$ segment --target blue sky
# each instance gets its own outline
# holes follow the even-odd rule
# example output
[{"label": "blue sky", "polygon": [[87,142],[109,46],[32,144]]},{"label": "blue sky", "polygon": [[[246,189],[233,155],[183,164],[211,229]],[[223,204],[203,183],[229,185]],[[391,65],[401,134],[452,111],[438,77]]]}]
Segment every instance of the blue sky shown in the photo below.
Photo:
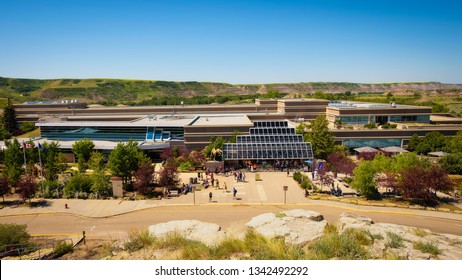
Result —
[{"label": "blue sky", "polygon": [[462,83],[462,21],[460,1],[399,1],[391,0],[373,1],[331,1],[325,0],[309,1],[208,1],[204,0],[186,1],[174,0],[166,1],[66,1],[0,0],[0,76],[30,78],[119,78],[182,81],[207,81],[237,83],[313,82],[318,81],[351,82],[365,82],[439,81],[446,83]]}]

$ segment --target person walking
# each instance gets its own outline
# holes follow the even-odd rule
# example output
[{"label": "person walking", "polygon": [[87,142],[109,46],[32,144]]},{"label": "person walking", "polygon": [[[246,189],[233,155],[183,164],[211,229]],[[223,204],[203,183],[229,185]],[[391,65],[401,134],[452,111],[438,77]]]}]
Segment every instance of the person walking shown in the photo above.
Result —
[{"label": "person walking", "polygon": [[228,193],[227,192],[227,185],[225,181],[224,183],[224,192]]},{"label": "person walking", "polygon": [[213,193],[211,192],[209,192],[209,202],[212,202]]},{"label": "person walking", "polygon": [[236,199],[237,190],[234,186],[233,191],[233,199]]}]

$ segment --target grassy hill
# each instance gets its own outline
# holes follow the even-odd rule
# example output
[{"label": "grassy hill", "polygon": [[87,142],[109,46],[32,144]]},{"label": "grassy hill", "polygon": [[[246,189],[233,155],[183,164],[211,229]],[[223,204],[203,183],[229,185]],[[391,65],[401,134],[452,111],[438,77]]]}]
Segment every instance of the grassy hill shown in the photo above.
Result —
[{"label": "grassy hill", "polygon": [[388,102],[391,97],[400,100],[408,100],[412,103],[419,102],[433,102],[440,97],[442,103],[452,104],[456,103],[453,111],[457,113],[460,109],[462,85],[458,84],[444,84],[437,82],[382,83],[370,84],[326,82],[288,83],[239,85],[211,82],[185,82],[113,79],[55,79],[49,80],[6,78],[0,77],[0,107],[6,103],[7,98],[11,98],[14,103],[29,101],[73,99],[106,105],[126,104],[131,105],[170,105],[177,104],[180,98],[186,104],[233,103],[253,102],[254,98],[267,97],[313,97],[335,99],[335,94],[339,94],[343,98],[345,93],[350,94],[357,100],[380,102]]}]

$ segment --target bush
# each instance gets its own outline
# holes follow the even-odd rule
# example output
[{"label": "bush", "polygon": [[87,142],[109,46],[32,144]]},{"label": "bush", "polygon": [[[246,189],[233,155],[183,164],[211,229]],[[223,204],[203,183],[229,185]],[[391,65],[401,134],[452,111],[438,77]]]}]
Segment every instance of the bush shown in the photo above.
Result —
[{"label": "bush", "polygon": [[27,231],[27,225],[9,224],[0,224],[0,251],[4,251],[6,245],[17,244],[27,246],[25,245],[30,245],[30,236]]},{"label": "bush", "polygon": [[367,245],[372,243],[366,232],[361,229],[353,229],[345,230],[342,234],[338,234],[334,229],[330,229],[322,237],[315,241],[308,247],[309,251],[308,255],[310,259],[324,260],[331,259],[340,259],[353,260],[368,259],[369,255],[366,249],[361,245]]},{"label": "bush", "polygon": [[129,234],[129,241],[127,241],[124,245],[126,249],[130,252],[138,251],[139,250],[147,246],[153,245],[157,239],[146,229],[138,231],[134,230],[132,230]]},{"label": "bush", "polygon": [[64,241],[60,241],[54,250],[54,257],[57,258],[69,253],[73,252],[73,245]]},{"label": "bush", "polygon": [[300,172],[294,172],[293,175],[293,179],[299,183],[301,183],[303,176]]},{"label": "bush", "polygon": [[422,252],[423,253],[429,253],[434,256],[436,256],[442,253],[442,250],[437,247],[437,246],[432,244],[428,242],[424,242],[418,241],[420,242],[415,242],[413,245],[414,248]]},{"label": "bush", "polygon": [[365,124],[364,127],[365,128],[376,128],[377,127],[375,123],[367,123],[369,124]]},{"label": "bush", "polygon": [[382,129],[391,129],[389,128],[393,129],[397,128],[397,124],[392,124],[386,123],[388,124],[384,124],[380,127],[382,127]]},{"label": "bush", "polygon": [[79,194],[79,198],[81,193],[89,193],[91,189],[92,183],[92,181],[90,177],[86,175],[82,174],[77,174],[73,176],[72,176],[66,184],[63,191],[65,196],[69,198],[70,197],[74,197],[78,191]]},{"label": "bush", "polygon": [[387,236],[388,240],[385,245],[388,247],[393,248],[399,248],[403,246],[404,242],[404,238],[401,236],[395,233],[391,232],[387,232]]},{"label": "bush", "polygon": [[312,185],[309,181],[310,180],[304,180],[303,182],[302,180],[301,187],[302,189],[306,189],[311,190],[313,186]]}]

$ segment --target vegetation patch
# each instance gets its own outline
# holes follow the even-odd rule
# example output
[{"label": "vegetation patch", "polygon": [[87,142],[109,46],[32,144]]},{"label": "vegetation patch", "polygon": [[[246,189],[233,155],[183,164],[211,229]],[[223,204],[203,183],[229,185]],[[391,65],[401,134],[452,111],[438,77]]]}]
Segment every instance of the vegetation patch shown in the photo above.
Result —
[{"label": "vegetation patch", "polygon": [[434,256],[436,256],[442,253],[442,250],[440,249],[435,245],[429,242],[423,242],[419,241],[414,243],[413,242],[414,249],[416,249],[422,252],[423,253],[428,253]]}]

